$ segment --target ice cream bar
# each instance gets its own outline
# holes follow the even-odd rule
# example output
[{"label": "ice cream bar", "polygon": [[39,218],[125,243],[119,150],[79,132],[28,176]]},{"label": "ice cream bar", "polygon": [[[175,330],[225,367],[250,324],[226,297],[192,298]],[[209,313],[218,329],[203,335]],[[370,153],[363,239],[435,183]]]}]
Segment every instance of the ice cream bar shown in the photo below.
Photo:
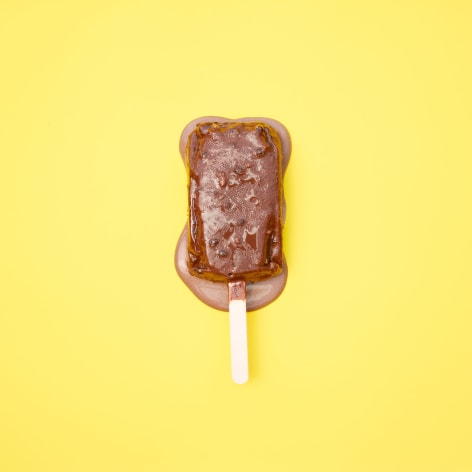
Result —
[{"label": "ice cream bar", "polygon": [[276,276],[282,272],[282,156],[280,139],[272,127],[261,122],[239,123],[199,123],[189,137],[187,151],[189,203],[188,264],[191,275],[217,282],[226,282],[239,279],[248,282],[256,282]]},{"label": "ice cream bar", "polygon": [[283,290],[287,277],[287,266],[282,250],[282,228],[285,217],[285,203],[282,184],[291,149],[290,137],[285,127],[275,120],[264,118],[245,118],[234,120],[218,117],[203,117],[189,123],[181,135],[180,150],[188,175],[188,220],[176,248],[175,263],[178,274],[195,295],[205,303],[217,309],[229,311],[232,373],[235,383],[245,383],[248,378],[246,311],[257,309],[273,301]]}]

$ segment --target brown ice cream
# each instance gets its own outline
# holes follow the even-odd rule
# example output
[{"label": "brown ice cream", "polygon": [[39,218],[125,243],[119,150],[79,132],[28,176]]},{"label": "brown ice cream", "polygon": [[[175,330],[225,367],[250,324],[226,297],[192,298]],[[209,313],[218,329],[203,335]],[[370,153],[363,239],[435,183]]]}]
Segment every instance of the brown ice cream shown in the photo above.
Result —
[{"label": "brown ice cream", "polygon": [[282,181],[280,140],[272,128],[262,123],[200,123],[189,137],[187,156],[187,167],[189,175],[189,270],[192,275],[218,282],[225,282],[235,278],[250,282],[256,282],[278,275],[282,270],[281,179]]},{"label": "brown ice cream", "polygon": [[253,310],[272,302],[283,290],[287,275],[287,268],[282,252],[282,228],[285,206],[283,196],[282,179],[290,154],[290,138],[285,128],[277,121],[261,118],[248,118],[233,120],[217,117],[207,117],[192,121],[182,133],[180,149],[188,172],[189,207],[189,219],[177,246],[175,261],[178,273],[191,290],[204,302],[218,309],[228,310],[228,280],[244,280],[247,284],[247,310]]}]

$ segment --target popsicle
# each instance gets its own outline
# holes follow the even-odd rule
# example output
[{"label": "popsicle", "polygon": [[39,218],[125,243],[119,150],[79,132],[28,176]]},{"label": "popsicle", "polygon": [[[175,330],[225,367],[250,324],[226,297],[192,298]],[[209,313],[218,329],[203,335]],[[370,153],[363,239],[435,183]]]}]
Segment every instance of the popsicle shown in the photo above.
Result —
[{"label": "popsicle", "polygon": [[246,118],[234,120],[218,117],[203,117],[189,123],[182,133],[180,147],[188,175],[188,221],[177,246],[175,260],[177,271],[189,288],[203,301],[213,307],[230,312],[231,355],[233,380],[238,383],[244,383],[248,378],[247,355],[246,310],[254,310],[271,302],[283,291],[287,277],[287,265],[282,253],[282,228],[285,215],[285,203],[283,195],[283,176],[290,156],[291,144],[287,130],[277,121],[265,118]]}]

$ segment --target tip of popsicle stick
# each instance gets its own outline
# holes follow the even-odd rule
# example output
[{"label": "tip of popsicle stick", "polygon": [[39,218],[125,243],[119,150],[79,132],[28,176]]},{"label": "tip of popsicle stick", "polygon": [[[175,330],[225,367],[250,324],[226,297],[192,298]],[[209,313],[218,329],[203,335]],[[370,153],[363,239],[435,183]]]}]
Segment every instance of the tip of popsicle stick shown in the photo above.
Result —
[{"label": "tip of popsicle stick", "polygon": [[247,372],[237,373],[233,372],[232,375],[233,382],[237,384],[243,384],[247,382],[249,378],[248,374]]}]

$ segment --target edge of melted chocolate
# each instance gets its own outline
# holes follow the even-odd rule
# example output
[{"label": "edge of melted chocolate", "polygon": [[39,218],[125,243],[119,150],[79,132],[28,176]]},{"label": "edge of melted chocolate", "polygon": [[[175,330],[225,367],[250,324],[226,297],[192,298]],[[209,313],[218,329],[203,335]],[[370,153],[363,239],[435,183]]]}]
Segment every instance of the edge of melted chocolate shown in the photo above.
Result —
[{"label": "edge of melted chocolate", "polygon": [[[180,152],[188,173],[189,171],[186,162],[189,139],[194,139],[200,124],[213,124],[215,129],[224,127],[229,130],[241,123],[247,123],[247,127],[242,125],[241,129],[251,129],[251,125],[255,126],[266,125],[276,143],[272,148],[278,156],[280,166],[277,170],[282,181],[278,185],[278,197],[279,208],[275,205],[279,221],[278,237],[280,238],[283,224],[285,220],[285,202],[283,194],[283,177],[289,161],[291,150],[290,137],[285,127],[275,120],[264,118],[244,118],[233,120],[221,117],[208,116],[199,118],[189,123],[183,130],[180,141]],[[219,310],[228,311],[228,277],[211,277],[203,278],[200,274],[193,275],[195,268],[189,260],[189,245],[192,240],[188,222],[185,226],[180,236],[175,253],[175,265],[178,275],[193,293],[204,303]],[[280,253],[277,265],[272,263],[272,274],[269,269],[260,277],[247,277],[247,310],[251,311],[261,308],[275,300],[282,292],[286,283],[288,272],[285,257]],[[235,224],[237,231],[239,220],[235,220]],[[259,270],[255,268],[255,273]]]}]

